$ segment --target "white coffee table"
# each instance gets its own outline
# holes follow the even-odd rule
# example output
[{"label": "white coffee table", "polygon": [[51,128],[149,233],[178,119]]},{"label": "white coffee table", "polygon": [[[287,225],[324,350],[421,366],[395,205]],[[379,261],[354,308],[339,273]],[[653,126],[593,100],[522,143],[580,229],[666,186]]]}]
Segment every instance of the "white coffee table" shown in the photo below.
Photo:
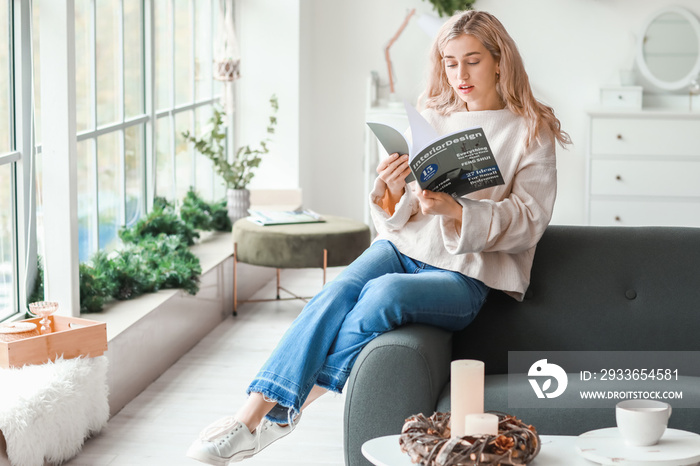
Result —
[{"label": "white coffee table", "polygon": [[[530,464],[530,466],[593,466],[597,464],[583,458],[576,452],[575,445],[576,436],[562,436],[544,435],[540,437],[542,443],[540,453]],[[408,454],[401,452],[399,446],[399,435],[391,435],[373,439],[363,443],[362,452],[365,457],[376,466],[416,466],[411,461]]]},{"label": "white coffee table", "polygon": [[[640,462],[626,461],[622,458],[616,458],[609,461],[602,459],[598,462],[590,461],[584,458],[578,453],[576,444],[579,437],[571,436],[542,435],[540,437],[542,444],[538,456],[528,465],[533,466],[594,466],[603,464],[640,465],[649,465],[682,464],[649,459],[651,462],[644,461]],[[373,439],[363,443],[362,452],[365,457],[376,466],[416,466],[411,461],[409,455],[400,451],[399,442],[399,435],[391,435]]]}]

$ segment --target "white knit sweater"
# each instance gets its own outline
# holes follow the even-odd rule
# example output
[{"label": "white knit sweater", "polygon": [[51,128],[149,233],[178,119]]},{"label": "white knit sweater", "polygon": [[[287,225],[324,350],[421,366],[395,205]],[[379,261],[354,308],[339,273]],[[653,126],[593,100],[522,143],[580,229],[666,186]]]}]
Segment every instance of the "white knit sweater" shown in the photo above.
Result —
[{"label": "white knit sweater", "polygon": [[378,234],[375,240],[386,239],[392,242],[403,254],[436,267],[459,272],[482,281],[491,288],[502,290],[521,301],[530,281],[530,273],[536,245],[550,221],[556,195],[556,168],[554,138],[549,134],[544,134],[541,143],[535,142],[526,148],[527,130],[525,119],[505,109],[491,111],[457,112],[445,117],[432,110],[421,112],[441,135],[461,129],[479,125],[483,127],[506,184],[481,190],[458,199],[463,208],[461,232],[456,230],[456,222],[441,215],[422,215],[414,190],[419,188],[415,182],[410,185],[396,206],[394,214],[390,216],[380,207],[387,185],[377,177],[370,198],[371,213]]}]

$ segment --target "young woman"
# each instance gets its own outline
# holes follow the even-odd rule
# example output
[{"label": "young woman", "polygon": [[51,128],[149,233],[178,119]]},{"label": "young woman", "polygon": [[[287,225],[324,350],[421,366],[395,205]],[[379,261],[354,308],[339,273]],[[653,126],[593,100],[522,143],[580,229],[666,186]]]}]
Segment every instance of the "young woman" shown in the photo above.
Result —
[{"label": "young woman", "polygon": [[457,199],[442,193],[424,191],[403,181],[409,172],[406,154],[395,154],[379,163],[378,176],[370,197],[372,215],[378,234],[370,247],[334,280],[326,285],[305,307],[248,388],[249,399],[234,416],[221,419],[204,430],[186,454],[208,464],[222,465],[248,458],[293,430],[305,406],[327,391],[341,392],[359,351],[375,337],[406,323],[418,322],[456,331],[463,329],[475,318],[491,288],[502,290],[520,301],[527,287],[536,244],[550,221],[556,193],[555,141],[563,145],[571,142],[551,109],[535,100],[517,47],[500,22],[487,12],[468,11],[451,17],[441,29],[431,51],[432,70],[424,97],[426,109],[422,113],[441,134],[478,125],[483,126],[506,183]]}]

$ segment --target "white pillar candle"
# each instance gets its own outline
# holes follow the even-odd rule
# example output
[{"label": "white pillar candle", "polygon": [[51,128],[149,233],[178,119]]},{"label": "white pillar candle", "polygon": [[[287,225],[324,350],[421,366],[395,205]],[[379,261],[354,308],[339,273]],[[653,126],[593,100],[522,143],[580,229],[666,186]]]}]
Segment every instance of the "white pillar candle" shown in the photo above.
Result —
[{"label": "white pillar candle", "polygon": [[465,420],[464,435],[470,436],[493,435],[498,435],[498,416],[493,414],[485,413],[479,414],[469,414],[465,416]]},{"label": "white pillar candle", "polygon": [[482,414],[484,410],[484,362],[475,360],[454,360],[451,364],[451,432],[452,437],[460,437],[464,436],[464,422],[466,414]]}]

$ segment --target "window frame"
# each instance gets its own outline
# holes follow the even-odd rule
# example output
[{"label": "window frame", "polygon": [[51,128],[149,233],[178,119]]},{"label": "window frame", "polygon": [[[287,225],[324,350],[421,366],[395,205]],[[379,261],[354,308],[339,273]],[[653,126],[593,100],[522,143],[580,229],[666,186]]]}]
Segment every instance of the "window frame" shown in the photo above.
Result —
[{"label": "window frame", "polygon": [[[77,143],[90,140],[93,172],[93,190],[95,197],[92,203],[91,225],[89,229],[92,243],[99,246],[99,192],[97,184],[98,137],[120,131],[120,189],[119,222],[122,226],[126,221],[126,186],[124,153],[126,128],[142,125],[144,129],[144,163],[140,211],[143,215],[149,211],[156,196],[158,171],[156,142],[158,121],[164,117],[169,122],[169,160],[173,168],[169,200],[179,201],[177,194],[180,189],[177,182],[176,170],[178,154],[176,148],[178,137],[175,121],[178,115],[189,113],[189,130],[194,129],[197,109],[217,104],[222,96],[217,91],[214,78],[210,75],[212,82],[210,96],[196,100],[196,55],[197,28],[194,4],[204,0],[188,0],[189,23],[191,32],[190,43],[191,48],[189,74],[191,101],[184,104],[176,104],[175,57],[175,0],[163,0],[169,4],[168,24],[169,28],[168,45],[170,49],[168,68],[170,79],[169,105],[162,108],[156,108],[156,18],[154,14],[156,0],[141,0],[142,28],[144,52],[143,83],[144,112],[136,116],[125,118],[124,59],[124,0],[119,0],[120,9],[119,13],[120,41],[117,48],[119,64],[119,114],[116,122],[98,126],[97,106],[96,35],[96,0],[88,0],[90,4],[91,22],[89,29],[92,56],[90,62],[91,91],[90,95],[91,129],[77,132]],[[192,162],[190,168],[190,185],[196,186],[197,163],[193,147],[188,147]],[[213,32],[216,22],[214,18],[218,11],[216,0],[206,0],[211,6],[211,24]],[[217,177],[211,170],[212,185]],[[211,44],[213,58],[213,34]]]},{"label": "window frame", "polygon": [[25,315],[21,311],[31,291],[29,287],[37,273],[36,226],[34,219],[36,197],[33,191],[35,187],[33,180],[34,166],[34,138],[31,113],[33,96],[31,31],[32,23],[30,0],[9,0],[7,3],[9,27],[9,62],[10,66],[8,70],[10,90],[10,130],[11,151],[0,154],[0,166],[10,165],[11,175],[12,232],[14,244],[12,269],[14,280],[14,298],[10,312],[1,314],[0,321],[8,319],[16,319]]},{"label": "window frame", "polygon": [[[190,131],[193,132],[196,125],[196,111],[201,108],[217,104],[221,98],[221,94],[217,93],[216,82],[212,73],[210,77],[212,84],[208,98],[197,99],[197,83],[196,79],[197,67],[196,43],[197,39],[197,26],[195,10],[195,4],[198,0],[189,0],[189,25],[192,32],[190,39],[190,90],[192,98],[190,102],[185,104],[177,104],[176,85],[175,57],[176,53],[175,32],[176,21],[175,16],[175,6],[176,0],[163,0],[169,2],[169,38],[170,50],[168,68],[170,79],[169,106],[157,108],[155,92],[152,98],[153,147],[151,153],[152,158],[149,162],[152,167],[153,173],[151,195],[155,198],[157,187],[157,158],[156,138],[158,122],[165,117],[168,121],[169,135],[170,163],[173,168],[172,173],[172,183],[168,199],[179,201],[177,194],[178,190],[177,177],[177,142],[178,138],[176,121],[177,115],[189,112]],[[207,0],[211,5],[211,30],[212,58],[214,57],[213,40],[217,23],[214,19],[218,8],[218,0]],[[190,186],[196,186],[197,173],[196,155],[192,146],[187,146],[191,156],[190,179]],[[153,68],[154,90],[156,77],[155,64],[155,44],[153,44],[153,58],[151,62]],[[211,170],[211,184],[214,185],[217,178],[215,172]],[[154,32],[152,38],[155,43],[155,20],[153,24]],[[153,6],[155,0],[149,0]]]}]

